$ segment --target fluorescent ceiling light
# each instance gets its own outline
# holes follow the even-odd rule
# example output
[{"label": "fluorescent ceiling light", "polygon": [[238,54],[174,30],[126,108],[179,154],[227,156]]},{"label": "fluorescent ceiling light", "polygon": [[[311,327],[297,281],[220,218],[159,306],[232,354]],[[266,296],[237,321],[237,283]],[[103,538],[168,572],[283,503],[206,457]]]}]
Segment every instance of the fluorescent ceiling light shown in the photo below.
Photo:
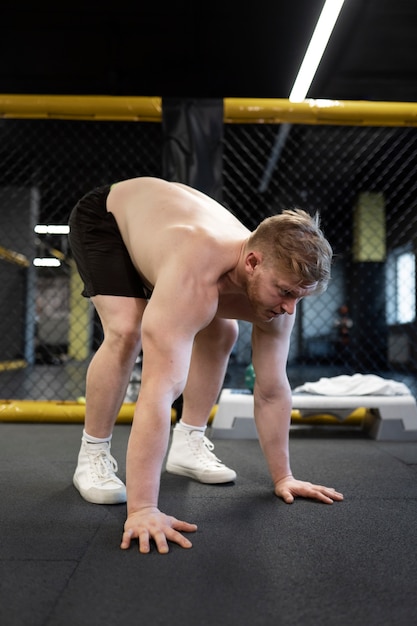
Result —
[{"label": "fluorescent ceiling light", "polygon": [[34,258],[33,263],[34,266],[39,267],[57,267],[61,266],[61,262],[59,259],[51,257],[41,258],[37,257],[39,258]]},{"label": "fluorescent ceiling light", "polygon": [[345,0],[326,0],[305,55],[289,97],[290,102],[300,102],[305,99],[333,30],[338,17]]},{"label": "fluorescent ceiling light", "polygon": [[69,225],[45,225],[39,224],[35,226],[34,231],[38,234],[69,234]]}]

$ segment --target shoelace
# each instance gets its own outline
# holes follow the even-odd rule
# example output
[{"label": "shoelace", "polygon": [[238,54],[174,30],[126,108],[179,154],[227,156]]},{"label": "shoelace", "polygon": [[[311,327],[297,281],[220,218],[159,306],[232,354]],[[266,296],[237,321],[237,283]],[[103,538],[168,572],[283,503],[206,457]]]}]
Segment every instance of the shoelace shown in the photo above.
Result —
[{"label": "shoelace", "polygon": [[193,439],[194,445],[194,451],[207,466],[213,464],[222,464],[221,460],[216,457],[216,455],[211,451],[214,450],[214,444],[204,436],[201,438]]},{"label": "shoelace", "polygon": [[95,470],[96,474],[102,479],[114,479],[114,474],[118,471],[118,466],[116,461],[107,451],[103,450],[98,450],[92,454],[90,453],[90,458]]}]

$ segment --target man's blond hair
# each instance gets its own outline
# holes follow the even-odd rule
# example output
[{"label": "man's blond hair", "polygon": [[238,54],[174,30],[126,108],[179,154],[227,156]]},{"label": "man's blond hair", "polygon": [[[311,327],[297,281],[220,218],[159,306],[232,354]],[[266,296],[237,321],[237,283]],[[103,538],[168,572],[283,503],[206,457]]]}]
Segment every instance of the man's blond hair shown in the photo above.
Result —
[{"label": "man's blond hair", "polygon": [[318,283],[314,293],[320,293],[326,290],[330,278],[332,258],[332,249],[320,228],[320,220],[318,212],[313,216],[300,209],[284,210],[281,214],[269,217],[263,220],[249,238],[248,243],[248,248],[262,252],[266,261],[283,272],[295,276],[300,286],[306,286]]}]

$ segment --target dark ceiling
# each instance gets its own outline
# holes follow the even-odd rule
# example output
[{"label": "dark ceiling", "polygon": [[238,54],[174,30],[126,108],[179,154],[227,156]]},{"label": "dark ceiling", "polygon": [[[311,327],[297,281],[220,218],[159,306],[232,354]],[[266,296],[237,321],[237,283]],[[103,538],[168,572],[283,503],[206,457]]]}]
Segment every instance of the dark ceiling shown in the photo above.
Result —
[{"label": "dark ceiling", "polygon": [[[28,10],[9,0],[2,4],[0,30],[0,93],[43,94],[93,94],[141,96],[287,98],[323,4],[323,0],[257,0],[253,2],[218,0],[203,3],[196,0],[180,0],[169,4],[119,0],[110,9],[103,3],[78,0],[50,3],[49,10],[41,0]],[[309,97],[351,100],[417,101],[417,0],[346,0],[337,24],[309,93]]]}]

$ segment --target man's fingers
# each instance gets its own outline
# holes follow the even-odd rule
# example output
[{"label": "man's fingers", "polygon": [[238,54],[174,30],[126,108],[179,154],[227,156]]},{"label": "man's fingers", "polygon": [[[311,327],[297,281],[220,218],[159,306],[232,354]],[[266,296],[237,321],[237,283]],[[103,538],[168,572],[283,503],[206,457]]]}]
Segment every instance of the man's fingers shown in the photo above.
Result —
[{"label": "man's fingers", "polygon": [[343,495],[332,488],[327,488],[323,486],[318,486],[315,497],[326,503],[331,504],[336,500],[339,501],[343,500]]},{"label": "man's fingers", "polygon": [[173,542],[177,543],[179,545],[184,548],[191,548],[192,546],[192,542],[186,537],[179,532],[173,529],[171,529],[166,533],[167,539],[168,539]]},{"label": "man's fingers", "polygon": [[277,485],[275,491],[276,495],[282,498],[286,503],[291,504],[296,496],[307,498],[315,499],[327,504],[333,504],[334,501],[343,501],[343,494],[337,491],[333,488],[329,488],[322,485],[315,485],[311,483],[303,481],[299,481],[291,478],[288,482],[288,486],[284,486],[282,483]]},{"label": "man's fingers", "polygon": [[184,532],[193,532],[197,531],[197,526],[196,524],[188,523],[183,521],[177,520],[175,524],[171,526],[176,530],[178,530]]},{"label": "man's fingers", "polygon": [[123,549],[128,549],[130,546],[131,541],[133,533],[133,530],[129,529],[129,530],[124,531],[122,538],[121,546],[119,546]]},{"label": "man's fingers", "polygon": [[149,528],[138,528],[135,530],[131,528],[124,531],[120,548],[127,549],[131,546],[132,539],[137,538],[139,546],[139,552],[144,553],[150,553],[150,541],[153,540],[159,553],[164,554],[169,552],[168,540],[178,544],[184,548],[191,548],[192,544],[190,540],[184,536],[178,531],[187,532],[195,532],[197,529],[197,525],[172,518],[168,518],[169,524],[157,528],[152,523]]},{"label": "man's fingers", "polygon": [[333,489],[332,489],[330,494],[328,494],[333,500],[342,501],[344,498],[343,494]]},{"label": "man's fingers", "polygon": [[290,504],[294,502],[294,497],[289,491],[285,491],[281,496],[285,503],[286,503]]},{"label": "man's fingers", "polygon": [[[158,551],[161,554],[165,554],[169,552],[169,546],[168,548],[167,538],[168,534],[162,531],[156,531],[152,537],[154,541]],[[144,541],[142,546],[142,540],[140,546],[140,552],[144,553],[148,553],[150,550],[149,535],[147,541],[148,542]]]},{"label": "man's fingers", "polygon": [[197,525],[178,520],[174,520],[171,526],[166,527],[161,531],[156,532],[152,537],[156,545],[159,552],[164,554],[169,551],[169,547],[167,541],[168,540],[179,545],[183,548],[192,548],[192,542],[178,531],[187,532],[193,532],[197,530]]},{"label": "man's fingers", "polygon": [[191,548],[192,544],[190,540],[185,537],[179,532],[170,527],[163,530],[159,530],[152,533],[151,534],[146,531],[142,531],[138,537],[139,545],[139,551],[142,553],[150,553],[150,538],[154,541],[157,549],[160,554],[165,554],[169,552],[168,540],[178,544],[183,548]]}]

